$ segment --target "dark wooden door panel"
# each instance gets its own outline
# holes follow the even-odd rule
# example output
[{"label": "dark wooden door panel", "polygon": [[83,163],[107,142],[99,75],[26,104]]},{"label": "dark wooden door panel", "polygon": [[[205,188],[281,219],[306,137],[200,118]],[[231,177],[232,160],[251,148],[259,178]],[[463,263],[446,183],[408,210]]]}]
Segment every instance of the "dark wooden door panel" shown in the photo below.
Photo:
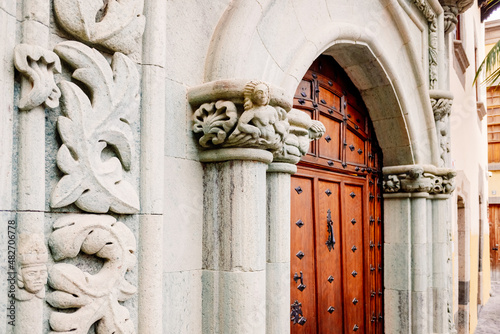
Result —
[{"label": "dark wooden door panel", "polygon": [[[292,203],[291,208],[291,269],[291,303],[297,301],[302,304],[302,312],[303,316],[307,320],[302,324],[299,323],[294,325],[294,333],[316,333],[317,327],[316,304],[315,270],[314,233],[314,215],[312,203],[314,199],[314,179],[307,177],[293,177],[291,181],[291,199]],[[299,289],[300,284],[306,285],[304,289]],[[302,276],[302,281],[299,279],[293,279],[298,276]]]}]

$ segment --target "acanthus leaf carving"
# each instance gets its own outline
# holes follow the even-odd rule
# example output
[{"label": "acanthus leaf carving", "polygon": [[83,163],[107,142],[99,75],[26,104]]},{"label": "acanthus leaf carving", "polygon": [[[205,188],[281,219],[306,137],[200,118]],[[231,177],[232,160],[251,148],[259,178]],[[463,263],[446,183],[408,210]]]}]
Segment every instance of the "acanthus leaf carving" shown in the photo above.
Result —
[{"label": "acanthus leaf carving", "polygon": [[[135,188],[123,178],[123,171],[131,169],[134,140],[130,125],[132,117],[138,113],[139,101],[139,75],[133,62],[121,53],[114,53],[111,66],[99,52],[78,42],[71,41],[58,44],[55,49],[56,53],[74,68],[73,77],[85,85],[89,92],[88,96],[82,88],[72,82],[64,81],[60,83],[62,94],[62,115],[58,119],[58,130],[63,143],[57,154],[57,166],[65,173],[52,192],[51,203],[52,208],[59,208],[74,203],[82,210],[91,212],[104,213],[110,211],[127,214],[137,212],[139,208],[139,199]],[[103,152],[107,147],[113,152],[110,158],[108,153],[103,159]]]},{"label": "acanthus leaf carving", "polygon": [[129,54],[140,50],[141,39],[145,26],[145,18],[142,14],[144,0],[110,0],[106,1],[98,0],[54,0],[54,10],[58,21],[65,30],[77,38],[92,45],[98,45],[110,50]]},{"label": "acanthus leaf carving", "polygon": [[36,45],[24,44],[19,44],[15,47],[14,54],[14,65],[18,71],[28,78],[32,85],[31,91],[23,96],[19,102],[19,110],[30,110],[43,104],[50,108],[54,108],[58,106],[61,93],[54,80],[54,73],[61,73],[61,66],[59,57],[53,52]]},{"label": "acanthus leaf carving", "polygon": [[80,252],[106,259],[100,271],[94,275],[84,272],[76,266],[66,263],[57,263],[49,270],[49,284],[55,291],[50,293],[47,297],[47,302],[56,309],[73,310],[68,312],[53,311],[50,316],[49,323],[54,333],[70,333],[86,334],[91,326],[97,322],[96,330],[97,334],[106,333],[135,333],[134,326],[130,318],[129,311],[119,303],[130,299],[136,292],[136,288],[125,279],[126,272],[132,269],[136,262],[135,252],[136,248],[134,236],[127,226],[108,215],[68,215],[58,220],[54,225],[54,230],[49,239],[49,246],[55,260],[59,261],[69,258],[75,258]]}]

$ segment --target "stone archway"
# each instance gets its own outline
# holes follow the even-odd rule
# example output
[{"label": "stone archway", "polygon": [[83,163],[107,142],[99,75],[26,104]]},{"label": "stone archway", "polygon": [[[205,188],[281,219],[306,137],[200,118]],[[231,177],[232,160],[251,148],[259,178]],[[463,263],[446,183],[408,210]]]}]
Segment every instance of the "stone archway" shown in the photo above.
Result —
[{"label": "stone archway", "polygon": [[[303,5],[287,6],[281,2],[268,1],[252,2],[238,0],[233,2],[220,21],[213,35],[205,66],[205,85],[190,89],[189,100],[193,107],[229,99],[242,109],[243,83],[256,79],[269,85],[271,98],[269,103],[289,110],[293,94],[299,82],[312,62],[321,54],[331,55],[336,59],[359,89],[367,106],[384,156],[384,188],[386,200],[384,204],[386,214],[384,235],[390,235],[385,241],[386,332],[431,331],[445,333],[448,327],[447,307],[449,298],[448,293],[446,263],[441,263],[447,252],[448,196],[454,188],[452,171],[435,167],[440,164],[440,150],[426,72],[421,58],[413,48],[406,23],[398,14],[399,3],[394,0],[372,2],[374,27],[368,30],[365,18],[353,14],[354,4],[337,7],[334,20],[328,5],[335,2],[313,1]],[[289,173],[294,173],[295,167],[280,160],[273,160],[267,171],[267,259],[265,269],[258,268],[266,272],[266,322],[252,325],[267,327],[267,332],[287,332],[291,305],[286,304],[289,279],[286,274],[289,270],[289,229],[282,227],[288,225],[290,212]],[[219,311],[223,300],[214,294],[220,284],[210,279],[203,290],[216,300],[207,304],[206,321]],[[219,317],[220,325],[237,329],[249,322],[244,312],[233,310],[229,314]],[[253,287],[259,296],[263,290],[260,282],[232,282],[242,288]],[[233,160],[253,160],[251,156],[237,154],[230,156],[212,155],[218,159]],[[265,191],[260,187],[254,192],[255,197],[242,199],[241,205],[249,199],[258,203],[259,191]],[[424,260],[430,256],[434,259],[432,269]],[[444,93],[444,108],[449,107],[449,97]],[[262,304],[254,304],[260,319]],[[233,226],[232,218],[228,216],[227,226]]]}]

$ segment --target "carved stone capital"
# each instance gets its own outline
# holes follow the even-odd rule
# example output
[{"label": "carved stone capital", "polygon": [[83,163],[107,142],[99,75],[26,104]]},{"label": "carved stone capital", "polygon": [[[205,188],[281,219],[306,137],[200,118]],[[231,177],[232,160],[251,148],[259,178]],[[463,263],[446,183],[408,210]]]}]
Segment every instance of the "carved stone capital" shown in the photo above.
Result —
[{"label": "carved stone capital", "polygon": [[439,168],[429,165],[409,165],[405,166],[401,166],[387,167],[383,168],[384,179],[383,186],[384,193],[412,193],[421,192],[428,193],[432,195],[444,195],[451,194],[455,188],[455,184],[454,179],[457,173],[451,169]]},{"label": "carved stone capital", "polygon": [[457,17],[471,7],[475,0],[438,0],[443,8],[444,12],[444,23],[445,33],[448,33],[454,30],[457,22]]},{"label": "carved stone capital", "polygon": [[43,104],[50,108],[54,108],[58,106],[61,93],[54,80],[53,74],[61,72],[61,65],[59,57],[53,52],[45,49],[39,46],[26,44],[20,44],[15,47],[14,54],[14,64],[17,70],[29,80],[32,86],[30,92],[24,92],[23,96],[19,102],[19,110],[30,110]]},{"label": "carved stone capital", "polygon": [[[207,162],[242,159],[247,155],[261,156],[258,160],[265,161],[272,160],[272,154],[282,151],[290,126],[287,119],[287,115],[291,108],[291,97],[287,98],[282,90],[260,81],[223,80],[223,81],[212,82],[191,89],[188,93],[189,102],[195,110],[193,120],[193,130],[199,137],[199,143],[204,150],[200,155],[201,160]],[[255,150],[265,151],[267,153],[256,153]]]}]

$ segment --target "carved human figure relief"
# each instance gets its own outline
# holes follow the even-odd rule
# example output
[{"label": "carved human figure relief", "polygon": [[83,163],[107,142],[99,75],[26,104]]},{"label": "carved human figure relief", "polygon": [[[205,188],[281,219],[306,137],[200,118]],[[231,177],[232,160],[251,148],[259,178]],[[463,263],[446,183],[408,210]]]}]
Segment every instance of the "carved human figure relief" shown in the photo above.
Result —
[{"label": "carved human figure relief", "polygon": [[55,261],[76,257],[81,252],[104,259],[104,264],[98,273],[93,275],[83,271],[75,265],[64,263],[57,263],[50,268],[49,275],[49,286],[56,291],[47,295],[47,302],[56,309],[64,309],[65,311],[55,311],[51,313],[49,323],[54,333],[64,333],[87,334],[90,327],[97,322],[96,329],[97,334],[112,333],[123,333],[130,334],[135,333],[135,327],[130,319],[129,310],[119,303],[130,299],[138,290],[125,279],[125,274],[135,266],[136,260],[136,244],[134,235],[127,226],[108,215],[86,215],[67,215],[57,220],[53,227],[53,231],[49,238],[49,246]]},{"label": "carved human figure relief", "polygon": [[448,169],[443,169],[437,174],[425,171],[423,167],[419,166],[415,166],[402,173],[396,174],[388,174],[384,176],[383,189],[385,193],[406,192],[404,193],[415,192],[426,192],[432,194],[450,194],[455,188],[455,180],[456,172]]},{"label": "carved human figure relief", "polygon": [[58,106],[61,93],[54,80],[54,73],[61,73],[61,66],[59,57],[53,52],[36,45],[23,44],[19,44],[15,47],[14,54],[14,64],[17,70],[25,76],[29,80],[32,85],[32,89],[28,93],[24,93],[18,105],[20,110],[30,110],[43,104],[50,108],[54,108]]},{"label": "carved human figure relief", "polygon": [[431,105],[433,109],[437,134],[440,148],[440,166],[443,167],[447,165],[450,148],[449,120],[449,116],[451,112],[452,100],[447,98],[431,98]]},{"label": "carved human figure relief", "polygon": [[139,75],[135,65],[129,58],[119,52],[114,54],[110,65],[98,51],[78,42],[69,41],[58,44],[54,51],[74,69],[72,77],[87,87],[84,91],[77,83],[63,80],[60,84],[62,95],[62,115],[58,119],[58,130],[63,143],[57,154],[57,165],[65,175],[61,178],[52,192],[51,203],[52,208],[59,208],[74,203],[81,209],[88,212],[105,213],[110,210],[117,213],[130,214],[139,211],[139,200],[136,189],[123,178],[124,171],[129,171],[136,160],[132,156],[134,144],[134,137],[130,124],[139,112]]},{"label": "carved human figure relief", "polygon": [[145,0],[54,0],[54,9],[57,20],[64,30],[68,32],[78,39],[88,43],[94,46],[100,46],[112,51],[128,54],[139,51],[141,46],[141,39],[145,26],[145,18],[142,14]]},{"label": "carved human figure relief", "polygon": [[47,282],[47,266],[48,254],[42,234],[36,234],[20,233],[18,241],[18,261],[17,282],[19,289],[16,290],[16,299],[19,301],[26,301],[35,298],[43,299],[45,296],[45,286]]},{"label": "carved human figure relief", "polygon": [[282,150],[275,153],[273,161],[278,162],[282,161],[285,162],[297,163],[302,156],[306,155],[309,149],[310,142],[313,140],[318,139],[324,134],[326,130],[324,125],[319,121],[313,120],[305,113],[297,109],[291,109],[287,116],[290,127],[285,139],[284,145]]},{"label": "carved human figure relief", "polygon": [[251,81],[245,86],[244,95],[244,110],[238,121],[235,129],[228,139],[226,146],[260,147],[272,150],[277,150],[282,147],[289,126],[286,120],[286,111],[280,107],[273,107],[269,105],[270,99],[270,95],[269,86],[263,82],[255,81]]}]

